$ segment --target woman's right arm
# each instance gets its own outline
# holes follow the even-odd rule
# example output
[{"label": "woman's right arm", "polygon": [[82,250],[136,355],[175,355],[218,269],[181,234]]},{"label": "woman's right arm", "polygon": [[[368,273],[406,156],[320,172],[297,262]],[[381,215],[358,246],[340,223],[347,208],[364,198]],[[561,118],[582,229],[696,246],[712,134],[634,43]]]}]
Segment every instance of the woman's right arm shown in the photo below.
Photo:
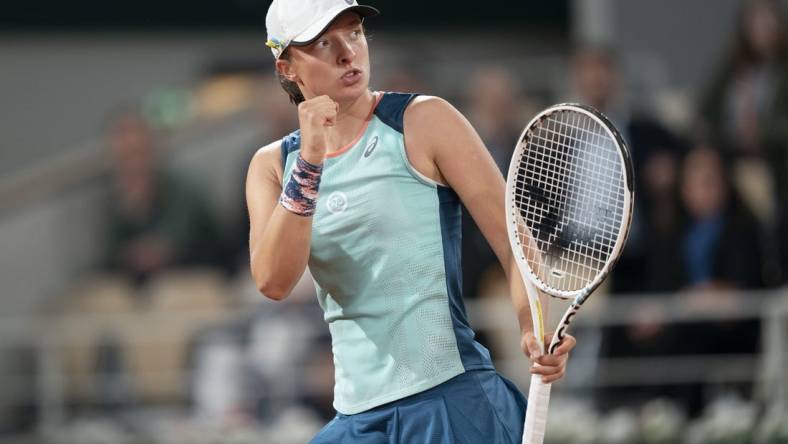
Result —
[{"label": "woman's right arm", "polygon": [[[307,265],[310,249],[312,217],[296,214],[278,203],[282,193],[283,173],[282,169],[281,142],[275,142],[259,150],[251,161],[247,177],[246,192],[250,221],[250,261],[252,276],[260,292],[271,299],[281,300],[287,297],[302,275]],[[331,129],[335,125],[338,105],[327,96],[319,96],[303,102],[298,107],[299,123],[301,131],[300,159],[312,165],[321,165],[331,140]]]},{"label": "woman's right arm", "polygon": [[278,203],[282,190],[282,178],[280,142],[275,142],[259,150],[254,156],[249,167],[246,184],[246,195],[250,221],[250,237],[249,241],[251,273],[259,291],[265,296],[275,300],[282,300],[287,296],[303,274],[308,261],[312,222],[312,218],[300,216],[290,212]]}]

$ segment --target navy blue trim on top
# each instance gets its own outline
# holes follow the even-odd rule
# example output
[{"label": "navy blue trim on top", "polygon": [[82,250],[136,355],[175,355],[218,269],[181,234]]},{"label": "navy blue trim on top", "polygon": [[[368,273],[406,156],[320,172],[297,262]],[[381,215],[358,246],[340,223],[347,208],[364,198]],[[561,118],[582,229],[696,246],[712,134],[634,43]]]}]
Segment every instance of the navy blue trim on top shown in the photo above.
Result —
[{"label": "navy blue trim on top", "polygon": [[420,94],[385,92],[373,113],[385,124],[402,134],[404,126],[403,122],[404,118],[404,113],[407,107],[412,100]]},{"label": "navy blue trim on top", "polygon": [[462,212],[459,198],[453,189],[439,185],[437,189],[440,212],[440,220],[448,296],[453,328],[462,363],[466,371],[478,369],[494,369],[489,351],[475,340],[475,334],[468,323],[467,316],[462,297],[461,248],[461,228]]},{"label": "navy blue trim on top", "polygon": [[284,170],[287,160],[289,154],[299,149],[300,149],[300,128],[281,139],[281,148],[282,166]]}]

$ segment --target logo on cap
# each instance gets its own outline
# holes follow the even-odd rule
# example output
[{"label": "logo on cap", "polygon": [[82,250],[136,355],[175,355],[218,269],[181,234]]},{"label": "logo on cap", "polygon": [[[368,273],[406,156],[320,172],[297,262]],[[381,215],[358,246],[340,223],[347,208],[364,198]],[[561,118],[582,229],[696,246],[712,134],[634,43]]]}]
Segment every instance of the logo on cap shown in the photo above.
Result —
[{"label": "logo on cap", "polygon": [[287,43],[280,40],[274,38],[270,38],[266,43],[266,45],[277,53],[277,57],[280,55],[287,45]]}]

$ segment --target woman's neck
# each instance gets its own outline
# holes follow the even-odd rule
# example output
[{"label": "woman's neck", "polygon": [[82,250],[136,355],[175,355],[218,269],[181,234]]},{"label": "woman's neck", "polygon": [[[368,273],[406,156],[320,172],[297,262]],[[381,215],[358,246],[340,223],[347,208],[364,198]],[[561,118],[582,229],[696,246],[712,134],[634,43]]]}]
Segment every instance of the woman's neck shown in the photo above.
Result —
[{"label": "woman's neck", "polygon": [[373,109],[377,100],[377,95],[368,89],[365,93],[352,101],[339,103],[339,110],[334,130],[335,140],[337,148],[343,147],[350,143],[356,138],[363,127],[366,123],[366,121]]}]

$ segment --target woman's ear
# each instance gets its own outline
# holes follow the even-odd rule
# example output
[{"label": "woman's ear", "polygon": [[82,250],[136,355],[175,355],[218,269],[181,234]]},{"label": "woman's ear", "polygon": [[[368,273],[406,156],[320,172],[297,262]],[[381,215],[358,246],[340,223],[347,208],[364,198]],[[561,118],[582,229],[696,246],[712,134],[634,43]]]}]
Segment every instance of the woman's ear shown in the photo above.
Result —
[{"label": "woman's ear", "polygon": [[293,82],[297,82],[297,76],[293,69],[292,63],[288,60],[282,59],[278,59],[275,64],[277,72],[285,79]]}]

